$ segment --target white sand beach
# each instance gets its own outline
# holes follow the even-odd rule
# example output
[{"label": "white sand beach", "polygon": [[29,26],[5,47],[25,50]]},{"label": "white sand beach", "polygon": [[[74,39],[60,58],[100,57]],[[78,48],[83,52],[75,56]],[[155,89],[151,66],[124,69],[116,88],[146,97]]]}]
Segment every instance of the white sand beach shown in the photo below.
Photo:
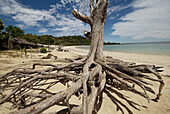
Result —
[{"label": "white sand beach", "polygon": [[[62,60],[62,59],[67,58],[74,58],[79,56],[77,55],[87,55],[88,51],[89,50],[80,49],[76,47],[78,46],[69,46],[64,48],[67,49],[71,52],[60,52],[56,51],[56,49],[52,51],[52,54],[58,56],[57,60],[53,60],[49,59],[50,60],[44,60],[37,58],[33,59],[29,58],[23,58],[17,57],[19,58],[13,58],[1,55],[0,58],[0,75],[8,72],[14,69],[14,68],[27,67],[31,67],[32,63],[43,62],[54,64],[65,64]],[[163,79],[165,83],[165,85],[163,89],[161,99],[157,102],[150,101],[150,103],[148,103],[146,99],[140,97],[140,96],[124,91],[120,91],[123,93],[127,96],[131,98],[128,98],[141,105],[144,105],[148,107],[146,108],[142,108],[144,107],[136,106],[142,111],[139,111],[131,107],[123,100],[121,101],[135,114],[169,114],[170,112],[170,77],[167,77],[163,76]],[[120,59],[124,61],[130,62],[134,62],[138,64],[146,64],[162,66],[164,67],[163,70],[165,70],[161,73],[165,75],[170,75],[170,56],[160,55],[139,54],[133,53],[112,52],[104,52],[105,56],[110,56],[116,59]],[[116,105],[112,103],[112,101],[108,98],[106,94],[104,94],[103,104],[102,104],[101,108],[98,113],[101,114],[121,114],[121,111],[116,111]],[[0,105],[0,114],[5,114],[12,111],[9,109],[9,105],[7,102],[6,104]],[[62,108],[59,106],[54,106],[49,109],[47,109],[44,113],[48,114],[49,113],[53,113],[58,111]],[[70,102],[78,102],[76,97],[72,97]],[[59,88],[53,88],[53,92],[54,91],[60,88],[64,89],[64,85],[59,85]],[[153,88],[158,90],[158,87],[159,83],[156,83]],[[41,54],[41,56],[44,56],[48,54],[46,54]],[[123,108],[125,112],[125,114],[128,112]],[[119,98],[115,95],[116,98],[121,99]]]},{"label": "white sand beach", "polygon": [[[145,54],[133,53],[117,52],[104,51],[104,55],[106,56],[110,56],[116,59],[118,59],[128,62],[134,62],[138,64],[151,64],[155,65],[164,66],[164,70],[163,74],[170,74],[170,70],[168,70],[170,67],[170,56],[164,55],[159,55]],[[75,54],[82,55],[87,55],[88,51],[88,50],[77,48],[80,46],[67,46],[69,47],[64,47],[69,50],[70,50],[70,52]]]}]

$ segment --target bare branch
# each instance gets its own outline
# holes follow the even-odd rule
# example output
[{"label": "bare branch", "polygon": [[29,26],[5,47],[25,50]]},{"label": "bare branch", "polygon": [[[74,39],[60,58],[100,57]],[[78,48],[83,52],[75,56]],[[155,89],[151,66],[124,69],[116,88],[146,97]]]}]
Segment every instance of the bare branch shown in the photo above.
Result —
[{"label": "bare branch", "polygon": [[82,21],[91,25],[92,25],[92,19],[91,21],[90,17],[86,16],[83,14],[79,12],[75,9],[73,9],[72,14],[78,19]]}]

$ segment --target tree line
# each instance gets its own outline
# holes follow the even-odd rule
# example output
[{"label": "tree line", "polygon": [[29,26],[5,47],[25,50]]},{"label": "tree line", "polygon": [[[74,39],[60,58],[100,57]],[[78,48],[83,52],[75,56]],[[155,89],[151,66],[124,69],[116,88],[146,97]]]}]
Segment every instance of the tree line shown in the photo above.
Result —
[{"label": "tree line", "polygon": [[[69,36],[55,37],[51,35],[38,35],[30,33],[25,33],[25,31],[20,28],[16,26],[10,25],[7,27],[5,27],[5,26],[1,19],[0,20],[0,43],[1,41],[0,46],[2,43],[3,42],[8,42],[9,39],[15,38],[19,38],[27,40],[27,41],[32,42],[36,44],[54,45],[66,45],[70,46],[75,45],[90,45],[90,40],[89,40],[85,37],[80,35],[78,36],[74,35],[76,36]],[[110,45],[108,44],[112,45],[116,43],[112,43],[108,42],[103,44]],[[1,45],[0,47],[1,49]]]},{"label": "tree line", "polygon": [[26,32],[18,27],[11,25],[10,25],[7,27],[5,27],[5,26],[1,19],[0,20],[0,42],[4,42],[9,40],[11,38],[19,38],[24,39],[30,42],[32,42],[36,44],[54,45],[89,45],[90,43],[90,42],[86,37],[82,36],[78,35],[80,36],[66,36],[58,37],[54,37],[51,35],[38,35],[30,33],[24,33]]}]

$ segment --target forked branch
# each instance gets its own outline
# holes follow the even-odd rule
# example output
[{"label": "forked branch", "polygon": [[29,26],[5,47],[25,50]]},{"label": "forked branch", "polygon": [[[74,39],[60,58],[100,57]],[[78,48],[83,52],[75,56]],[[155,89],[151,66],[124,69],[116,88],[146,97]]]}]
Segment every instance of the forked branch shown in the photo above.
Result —
[{"label": "forked branch", "polygon": [[75,9],[73,9],[72,12],[73,15],[78,19],[84,22],[84,23],[88,23],[88,24],[92,25],[92,23],[93,23],[91,18],[79,12]]}]

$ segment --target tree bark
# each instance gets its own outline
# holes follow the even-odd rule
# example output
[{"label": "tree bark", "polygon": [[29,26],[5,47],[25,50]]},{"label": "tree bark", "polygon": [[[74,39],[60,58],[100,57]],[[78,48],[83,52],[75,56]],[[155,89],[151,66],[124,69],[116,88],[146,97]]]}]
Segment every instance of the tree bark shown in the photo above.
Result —
[{"label": "tree bark", "polygon": [[103,50],[104,36],[104,28],[105,22],[107,15],[107,11],[108,1],[106,0],[98,0],[100,1],[96,1],[96,5],[94,9],[92,4],[90,4],[91,12],[90,16],[89,17],[82,14],[75,9],[72,12],[74,16],[84,22],[89,24],[91,27],[91,31],[88,37],[91,41],[90,48],[88,55],[88,57],[90,61],[94,61],[95,59],[104,60]]},{"label": "tree bark", "polygon": [[[94,9],[91,0],[89,5],[91,10],[90,11],[90,15],[89,17],[82,14],[75,9],[72,12],[73,15],[77,18],[84,22],[89,24],[91,27],[91,31],[88,37],[87,38],[91,40],[89,53],[88,53],[87,57],[87,61],[85,66],[83,69],[83,76],[82,80],[83,84],[83,104],[83,114],[92,113],[93,110],[91,109],[89,112],[88,107],[88,102],[87,87],[87,81],[89,77],[89,68],[93,62],[94,63],[97,59],[98,60],[104,61],[103,49],[104,37],[104,28],[105,22],[107,15],[107,9],[106,11],[108,4],[108,0],[98,0],[100,1],[96,1],[96,5]],[[96,92],[96,98],[98,94]],[[87,35],[86,33],[85,35]],[[93,90],[95,90],[94,88]],[[94,99],[96,99],[95,97]]]}]

